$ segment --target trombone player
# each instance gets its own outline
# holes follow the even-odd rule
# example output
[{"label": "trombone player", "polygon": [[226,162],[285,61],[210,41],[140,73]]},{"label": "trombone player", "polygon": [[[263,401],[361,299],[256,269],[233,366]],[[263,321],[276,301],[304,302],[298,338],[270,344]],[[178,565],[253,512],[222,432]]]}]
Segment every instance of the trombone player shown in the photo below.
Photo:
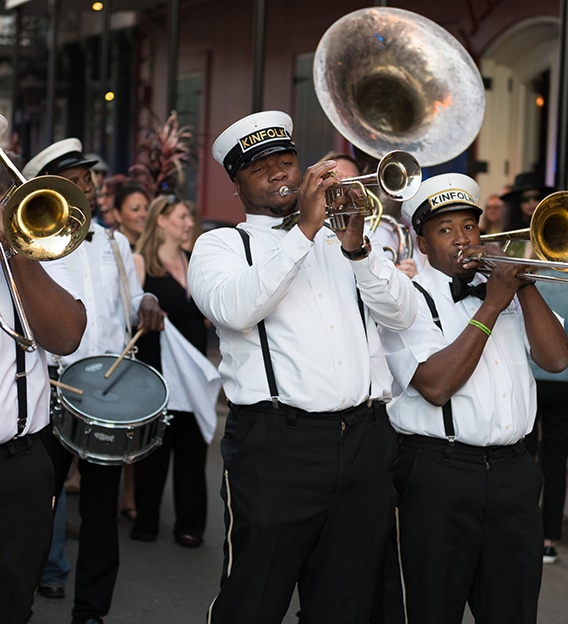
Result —
[{"label": "trombone player", "polygon": [[[4,236],[0,233],[0,239],[10,271],[0,271],[0,315],[4,331],[0,331],[0,403],[2,410],[0,421],[0,557],[0,619],[7,624],[25,624],[30,618],[32,601],[48,554],[52,531],[53,465],[40,440],[39,432],[49,424],[50,387],[46,359],[46,351],[62,355],[70,354],[79,346],[86,324],[86,313],[82,302],[72,294],[74,290],[63,262],[57,259],[49,263],[49,275],[40,263],[10,248]],[[26,351],[9,332],[21,332],[21,322],[27,323],[33,334],[37,348]],[[25,318],[21,320],[15,310],[14,295],[9,286],[12,276]]]},{"label": "trombone player", "polygon": [[533,456],[525,449],[524,438],[532,429],[536,411],[536,389],[528,358],[549,372],[558,372],[568,367],[568,339],[561,324],[531,281],[517,277],[527,268],[521,264],[498,263],[488,279],[479,273],[480,263],[469,259],[484,251],[479,233],[479,187],[473,179],[461,174],[445,174],[425,180],[415,197],[403,203],[402,212],[416,230],[419,249],[427,255],[427,265],[413,280],[419,291],[417,320],[403,332],[380,331],[398,391],[387,408],[391,422],[399,435],[399,453],[394,476],[399,498],[400,542],[409,624],[460,624],[467,602],[477,622],[536,622],[543,553],[543,531],[540,507],[541,474]]}]

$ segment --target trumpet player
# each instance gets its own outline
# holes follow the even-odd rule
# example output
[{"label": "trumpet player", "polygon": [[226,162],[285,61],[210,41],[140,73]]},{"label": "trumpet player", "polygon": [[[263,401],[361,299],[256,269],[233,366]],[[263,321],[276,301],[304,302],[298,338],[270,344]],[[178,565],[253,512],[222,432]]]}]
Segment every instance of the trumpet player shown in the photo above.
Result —
[{"label": "trumpet player", "polygon": [[[396,331],[410,326],[415,314],[416,296],[410,280],[389,261],[381,249],[371,249],[363,239],[363,216],[350,217],[345,231],[337,234],[325,226],[325,191],[336,181],[327,174],[335,168],[334,160],[310,166],[302,179],[289,115],[279,111],[265,111],[242,118],[222,133],[213,144],[213,155],[225,168],[246,213],[246,223],[202,234],[196,242],[189,268],[189,288],[197,305],[217,328],[222,359],[219,369],[230,409],[221,446],[224,464],[223,495],[226,511],[225,557],[220,591],[210,608],[208,621],[213,624],[249,624],[253,622],[282,622],[297,584],[301,607],[301,622],[308,624],[367,624],[381,562],[392,528],[395,500],[390,470],[397,445],[383,406],[391,397],[391,379],[375,325],[384,324]],[[281,194],[283,186],[298,192]]]},{"label": "trumpet player", "polygon": [[526,450],[523,439],[532,430],[536,409],[536,391],[528,358],[552,373],[568,367],[568,340],[560,321],[547,305],[532,282],[517,276],[526,269],[520,264],[497,263],[487,280],[479,271],[481,263],[473,258],[484,251],[479,233],[479,188],[474,180],[462,174],[443,174],[424,181],[415,197],[403,203],[402,212],[416,230],[418,245],[428,258],[427,264],[414,280],[419,291],[417,318],[409,329],[397,333],[381,328],[387,359],[398,388],[387,412],[399,438],[399,453],[394,476],[399,498],[400,546],[409,624],[460,624],[467,602],[477,623],[517,622],[527,624],[536,622],[543,555],[543,531],[539,500],[542,477],[533,456]]}]

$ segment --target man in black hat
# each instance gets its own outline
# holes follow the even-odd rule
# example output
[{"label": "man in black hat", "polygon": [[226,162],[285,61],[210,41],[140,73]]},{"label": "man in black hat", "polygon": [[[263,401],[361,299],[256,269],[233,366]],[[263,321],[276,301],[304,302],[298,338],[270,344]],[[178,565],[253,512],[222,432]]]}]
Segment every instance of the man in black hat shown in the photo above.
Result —
[{"label": "man in black hat", "polygon": [[[529,357],[549,372],[560,371],[568,366],[568,339],[562,326],[531,281],[516,276],[527,269],[520,264],[498,263],[488,279],[478,272],[477,254],[488,251],[480,244],[479,219],[479,187],[473,179],[461,174],[447,173],[426,180],[413,198],[403,203],[402,212],[418,234],[417,242],[429,261],[414,281],[420,293],[416,318],[411,328],[397,333],[381,328],[387,359],[396,381],[396,395],[387,409],[394,428],[399,434],[399,453],[393,477],[398,491],[400,549],[409,624],[461,623],[467,602],[477,622],[536,622],[542,567],[543,537],[539,500],[542,477],[533,456],[526,449],[523,438],[532,430],[536,409],[536,392]],[[491,254],[496,256],[501,250],[494,244]]]},{"label": "man in black hat", "polygon": [[213,153],[233,181],[233,195],[240,197],[247,220],[236,228],[220,228],[198,237],[189,266],[189,286],[196,303],[217,328],[223,358],[219,368],[231,407],[221,445],[225,468],[222,491],[226,507],[225,561],[220,592],[209,610],[211,624],[277,623],[284,618],[297,583],[301,606],[301,623],[367,624],[385,549],[394,519],[394,491],[390,476],[396,442],[383,405],[391,399],[391,380],[375,324],[384,324],[394,330],[406,328],[414,317],[416,297],[409,279],[394,267],[381,248],[372,249],[363,238],[364,217],[350,217],[346,231],[335,233],[325,225],[325,193],[335,180],[327,175],[337,164],[330,160],[309,167],[302,180],[289,116],[279,111],[266,111],[245,117],[228,128],[214,143]]},{"label": "man in black hat", "polygon": [[[140,287],[127,238],[118,233],[111,233],[92,220],[89,236],[76,250],[63,259],[75,288],[79,292],[87,310],[88,325],[78,349],[70,356],[53,359],[52,363],[64,368],[84,358],[111,353],[121,353],[129,337],[129,328],[131,323],[146,331],[158,331],[163,329],[163,315],[155,296],[144,293]],[[109,610],[119,563],[117,517],[121,466],[96,464],[84,459],[78,459],[81,482],[79,507],[81,518],[78,556],[75,579],[75,600],[72,612],[73,624],[100,624]],[[93,211],[95,206],[95,190],[90,168],[95,163],[83,155],[80,140],[72,138],[56,142],[31,159],[21,172],[28,178],[44,175],[58,175],[69,179],[78,185],[87,197]],[[59,496],[73,457],[47,429],[43,439],[52,458],[55,469],[55,497]],[[124,301],[120,293],[122,288],[130,290],[130,301]],[[119,266],[121,260],[124,274]]]}]

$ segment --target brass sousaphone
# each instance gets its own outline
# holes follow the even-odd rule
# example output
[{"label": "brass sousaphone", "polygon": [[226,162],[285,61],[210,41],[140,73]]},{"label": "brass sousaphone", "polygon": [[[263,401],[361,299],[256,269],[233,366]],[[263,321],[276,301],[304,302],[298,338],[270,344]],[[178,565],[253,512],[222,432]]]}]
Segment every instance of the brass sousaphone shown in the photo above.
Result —
[{"label": "brass sousaphone", "polygon": [[485,94],[482,80],[474,61],[459,41],[443,28],[425,17],[409,11],[388,7],[373,7],[352,12],[339,19],[325,32],[316,49],[313,68],[315,90],[321,106],[335,128],[355,146],[378,160],[393,150],[402,150],[411,154],[425,167],[449,161],[466,150],[477,136],[483,120],[485,105]]},{"label": "brass sousaphone", "polygon": [[[401,189],[398,193],[386,195],[398,201],[405,201],[417,191],[415,170],[408,171],[406,163],[414,160],[422,166],[429,166],[449,161],[466,150],[477,136],[483,120],[485,105],[485,94],[482,80],[475,63],[463,46],[447,31],[427,18],[409,11],[388,7],[372,7],[351,12],[333,23],[320,40],[315,53],[313,71],[315,91],[324,112],[334,126],[351,144],[380,161],[376,176],[376,184],[384,192],[383,180],[393,175]],[[382,166],[394,154],[404,154],[403,162],[398,155],[394,163]]]}]

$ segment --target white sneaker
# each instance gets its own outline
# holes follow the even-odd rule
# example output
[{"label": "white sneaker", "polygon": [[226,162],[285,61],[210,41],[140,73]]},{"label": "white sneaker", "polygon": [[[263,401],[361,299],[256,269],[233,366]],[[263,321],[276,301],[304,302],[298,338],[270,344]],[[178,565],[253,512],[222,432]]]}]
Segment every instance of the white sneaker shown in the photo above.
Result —
[{"label": "white sneaker", "polygon": [[543,558],[543,563],[553,563],[557,560],[558,556],[556,549],[552,546],[546,546],[544,547]]}]

